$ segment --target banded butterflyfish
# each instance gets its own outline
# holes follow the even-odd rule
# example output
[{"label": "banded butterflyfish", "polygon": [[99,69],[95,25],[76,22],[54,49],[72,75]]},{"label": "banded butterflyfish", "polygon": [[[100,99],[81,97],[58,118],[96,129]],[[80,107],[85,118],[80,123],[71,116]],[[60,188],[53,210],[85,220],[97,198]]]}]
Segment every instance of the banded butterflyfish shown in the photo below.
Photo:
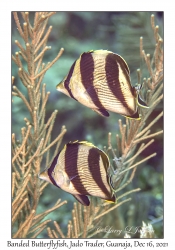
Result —
[{"label": "banded butterflyfish", "polygon": [[87,52],[82,53],[78,59],[72,65],[68,74],[57,86],[57,90],[63,93],[95,111],[101,115],[107,117],[109,116],[108,110],[109,111],[115,112],[132,119],[140,119],[138,111],[138,106],[148,108],[144,101],[140,98],[138,87],[132,87],[130,79],[130,73],[129,68],[125,60],[121,56],[110,51],[104,50],[92,50]]},{"label": "banded butterflyfish", "polygon": [[73,142],[66,144],[60,153],[56,156],[51,165],[51,166],[44,171],[40,173],[39,178],[40,178],[49,182],[67,192],[71,194],[82,204],[89,207],[90,202],[87,196],[93,196],[98,197],[107,201],[115,203],[116,198],[109,182],[108,169],[110,164],[109,159],[106,153],[95,146],[91,143],[86,141],[77,141]]}]

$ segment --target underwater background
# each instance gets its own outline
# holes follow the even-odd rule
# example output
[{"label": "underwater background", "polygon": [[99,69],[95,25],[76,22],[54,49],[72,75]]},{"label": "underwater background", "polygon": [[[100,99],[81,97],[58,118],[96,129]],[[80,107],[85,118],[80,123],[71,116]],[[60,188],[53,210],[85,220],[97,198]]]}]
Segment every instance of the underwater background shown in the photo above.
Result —
[{"label": "underwater background", "polygon": [[[156,24],[159,25],[159,33],[163,38],[163,12],[58,12],[50,18],[49,23],[53,28],[49,37],[48,44],[52,49],[47,51],[43,60],[45,62],[51,61],[56,55],[62,46],[65,50],[59,61],[50,68],[43,80],[46,84],[46,90],[51,92],[46,109],[46,120],[56,108],[58,113],[52,134],[53,140],[60,132],[62,125],[66,125],[67,131],[62,141],[61,148],[70,141],[80,140],[86,140],[91,142],[98,147],[102,149],[107,145],[108,132],[112,132],[112,144],[115,149],[116,142],[116,135],[119,131],[118,122],[119,118],[124,122],[125,118],[115,113],[111,113],[109,118],[102,117],[86,107],[56,90],[56,86],[67,74],[71,66],[81,53],[91,50],[105,49],[121,55],[126,61],[130,69],[131,78],[131,82],[133,86],[137,83],[137,69],[141,68],[142,79],[150,75],[140,56],[139,43],[140,36],[143,37],[144,50],[148,53],[153,54],[155,47],[154,35],[150,23],[150,18],[151,14],[155,15]],[[129,204],[127,203],[118,208],[119,211],[116,216],[116,210],[110,213],[104,218],[103,225],[110,226],[117,230],[115,221],[121,220],[123,224],[123,228],[130,226],[136,227],[141,225],[142,221],[147,222],[152,222],[153,227],[158,238],[163,238],[163,136],[159,135],[151,145],[138,156],[140,160],[152,153],[156,152],[157,156],[149,160],[138,167],[134,178],[132,182],[127,188],[127,190],[134,188],[140,187],[142,191],[131,194],[132,200]],[[71,217],[71,212],[75,199],[69,194],[49,184],[40,198],[40,203],[36,211],[40,212],[53,206],[58,198],[66,199],[69,203],[48,215],[47,217],[58,222],[63,232],[67,224]],[[15,105],[12,105],[12,131],[16,136],[20,135],[20,129],[25,125],[24,118],[29,115],[21,99],[15,98]],[[18,39],[19,35],[12,17],[12,53],[16,53],[16,46],[14,46],[14,40]],[[25,89],[20,83],[17,76],[17,69],[12,61],[12,74],[16,79],[15,85],[25,93]],[[161,102],[147,119],[150,123],[160,112],[163,108],[163,103]],[[163,118],[153,126],[153,132],[160,130],[163,126]],[[108,238],[117,238],[117,235],[110,233]],[[44,232],[39,237],[47,237]],[[42,169],[48,167],[43,164]]]}]

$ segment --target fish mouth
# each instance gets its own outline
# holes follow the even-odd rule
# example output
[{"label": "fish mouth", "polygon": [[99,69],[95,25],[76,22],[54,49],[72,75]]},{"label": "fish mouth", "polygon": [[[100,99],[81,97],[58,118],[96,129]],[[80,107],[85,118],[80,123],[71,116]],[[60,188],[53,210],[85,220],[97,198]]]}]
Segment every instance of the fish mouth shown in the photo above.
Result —
[{"label": "fish mouth", "polygon": [[46,181],[52,184],[53,184],[49,177],[48,172],[46,171],[44,171],[38,174],[38,176],[39,179]]},{"label": "fish mouth", "polygon": [[38,178],[43,179],[45,179],[43,178],[47,175],[43,172],[39,173],[38,174]]},{"label": "fish mouth", "polygon": [[38,174],[38,178],[39,178],[43,180],[47,180],[48,179],[48,175],[46,171],[44,171]]},{"label": "fish mouth", "polygon": [[60,89],[60,84],[63,82],[61,82],[56,85],[56,89]]}]

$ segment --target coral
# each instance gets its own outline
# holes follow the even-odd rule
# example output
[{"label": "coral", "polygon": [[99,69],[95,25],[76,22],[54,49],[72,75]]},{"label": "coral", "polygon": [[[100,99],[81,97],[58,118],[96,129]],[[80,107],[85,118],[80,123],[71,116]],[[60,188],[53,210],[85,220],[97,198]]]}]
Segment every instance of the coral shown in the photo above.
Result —
[{"label": "coral", "polygon": [[[29,12],[21,13],[24,20],[23,27],[22,28],[17,14],[16,12],[13,13],[17,28],[25,44],[24,46],[17,39],[15,42],[20,49],[12,58],[18,68],[18,75],[23,85],[27,91],[27,95],[23,94],[18,87],[14,86],[15,79],[12,77],[13,90],[12,95],[22,99],[24,105],[26,105],[30,118],[23,117],[26,124],[26,126],[21,128],[21,139],[17,139],[14,133],[12,135],[12,215],[12,238],[24,238],[28,237],[35,238],[47,225],[50,220],[46,220],[42,221],[47,214],[65,204],[66,201],[61,202],[59,198],[54,207],[40,214],[36,214],[36,210],[38,205],[40,196],[47,185],[47,183],[40,181],[38,177],[40,171],[41,161],[46,160],[46,166],[51,163],[58,151],[61,141],[66,131],[65,125],[63,126],[59,135],[51,142],[51,135],[55,119],[57,114],[57,110],[55,110],[47,121],[45,120],[46,112],[46,106],[50,92],[46,92],[46,84],[41,83],[46,72],[60,57],[63,52],[62,48],[54,60],[46,65],[41,62],[45,53],[50,47],[47,46],[48,37],[52,29],[51,25],[45,33],[45,31],[48,20],[54,13],[40,13],[36,12],[33,27],[29,19]],[[55,146],[55,154],[50,158],[50,148]],[[25,69],[25,62],[27,65],[27,69]],[[15,98],[13,101],[13,105],[15,105]],[[46,155],[45,160],[44,155]]]}]

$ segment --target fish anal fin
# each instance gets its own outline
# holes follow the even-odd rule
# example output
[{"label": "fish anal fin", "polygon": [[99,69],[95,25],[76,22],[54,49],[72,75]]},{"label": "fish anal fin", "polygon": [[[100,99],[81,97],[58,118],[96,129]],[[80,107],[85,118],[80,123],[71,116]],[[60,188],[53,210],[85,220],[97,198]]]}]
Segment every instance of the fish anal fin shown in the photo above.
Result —
[{"label": "fish anal fin", "polygon": [[115,195],[114,195],[109,199],[107,200],[105,199],[106,202],[111,203],[116,203],[117,200]]},{"label": "fish anal fin", "polygon": [[142,99],[138,93],[137,100],[137,104],[142,107],[145,108],[149,108],[147,105]]},{"label": "fish anal fin", "polygon": [[136,111],[133,115],[129,116],[125,116],[126,118],[133,119],[140,120],[141,118],[139,115],[138,111]]},{"label": "fish anal fin", "polygon": [[89,206],[90,204],[90,202],[87,196],[86,195],[82,195],[76,194],[78,195],[73,195],[75,198],[76,199],[83,205],[85,206]]},{"label": "fish anal fin", "polygon": [[107,200],[104,201],[111,204],[115,203],[115,201]]},{"label": "fish anal fin", "polygon": [[110,116],[107,110],[106,110],[102,108],[99,108],[95,109],[91,109],[96,112],[102,116],[105,117],[109,117]]}]

